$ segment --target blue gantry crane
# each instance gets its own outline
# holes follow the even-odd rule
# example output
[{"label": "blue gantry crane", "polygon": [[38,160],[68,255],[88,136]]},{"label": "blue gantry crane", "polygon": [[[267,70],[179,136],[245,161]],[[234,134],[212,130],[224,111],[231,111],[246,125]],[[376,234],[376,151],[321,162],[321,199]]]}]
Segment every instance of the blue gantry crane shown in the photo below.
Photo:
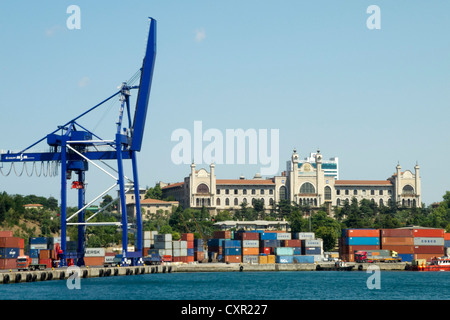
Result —
[{"label": "blue gantry crane", "polygon": [[[145,55],[141,67],[132,79],[137,80],[140,76],[140,82],[138,86],[126,82],[122,83],[117,92],[77,117],[60,126],[55,130],[33,144],[19,152],[13,153],[9,151],[0,155],[0,170],[2,163],[11,163],[11,168],[17,163],[33,162],[33,164],[42,163],[41,171],[45,163],[52,164],[54,169],[60,167],[61,197],[61,252],[60,267],[67,266],[67,258],[76,259],[78,265],[84,265],[85,239],[86,227],[90,225],[94,226],[105,225],[117,225],[122,227],[122,258],[121,265],[142,265],[143,238],[137,160],[137,153],[141,150],[151,87],[156,54],[156,19],[149,18],[149,30]],[[86,116],[92,111],[98,108],[115,97],[119,97],[120,107],[114,138],[109,140],[103,139],[80,124],[80,119]],[[121,222],[90,222],[91,219],[108,207],[102,208],[88,217],[86,215],[86,209],[103,196],[118,187],[120,203]],[[106,190],[86,204],[85,176],[91,164],[113,178],[114,183]],[[135,251],[128,252],[128,224],[126,198],[124,194],[134,188],[136,212],[136,232]],[[67,217],[67,181],[71,179],[73,173],[77,178],[72,184],[72,188],[78,190],[78,211]],[[78,244],[76,256],[68,253],[66,240],[68,224],[78,226]],[[47,152],[32,152],[31,149],[45,140],[51,150]],[[123,161],[130,159],[133,173],[132,179],[125,176]],[[130,102],[130,97],[132,89],[138,89],[133,118]],[[117,170],[109,166],[106,170],[98,162],[105,164],[107,160],[115,160],[117,164]],[[74,217],[78,217],[77,221],[73,222]]]}]

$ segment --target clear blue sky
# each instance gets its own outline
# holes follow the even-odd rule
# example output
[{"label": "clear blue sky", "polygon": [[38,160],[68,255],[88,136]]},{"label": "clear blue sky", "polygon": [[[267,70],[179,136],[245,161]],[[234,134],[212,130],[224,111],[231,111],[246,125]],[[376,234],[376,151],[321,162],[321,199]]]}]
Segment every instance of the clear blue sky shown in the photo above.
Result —
[{"label": "clear blue sky", "polygon": [[[189,164],[175,165],[171,160],[171,151],[176,143],[170,140],[173,131],[182,127],[193,133],[194,120],[202,121],[203,129],[216,128],[225,133],[225,129],[280,129],[279,173],[284,170],[294,147],[304,158],[319,147],[325,158],[340,157],[340,179],[386,179],[392,175],[398,162],[404,170],[413,170],[417,160],[421,168],[423,202],[427,205],[440,200],[449,186],[450,172],[445,165],[450,157],[450,132],[448,128],[450,92],[450,2],[444,1],[226,1],[4,1],[0,2],[0,109],[0,150],[21,150],[115,92],[120,83],[129,79],[139,69],[145,46],[148,15],[158,20],[158,50],[143,148],[138,159],[141,186],[153,186],[157,181],[178,182],[189,174]],[[29,178],[25,174],[21,177],[0,177],[0,190],[12,194],[32,194],[59,197],[59,178]],[[113,138],[119,106],[115,102],[86,120],[86,125],[99,130],[104,138]],[[236,178],[242,174],[251,179],[262,165],[224,165],[216,165],[217,178]],[[110,179],[91,167],[87,177],[89,198],[111,185]],[[70,30],[66,27],[67,7],[74,4],[81,8],[81,30]],[[369,5],[378,5],[381,10],[381,30],[369,30],[366,26]],[[70,191],[69,198],[73,200],[75,191]]]}]

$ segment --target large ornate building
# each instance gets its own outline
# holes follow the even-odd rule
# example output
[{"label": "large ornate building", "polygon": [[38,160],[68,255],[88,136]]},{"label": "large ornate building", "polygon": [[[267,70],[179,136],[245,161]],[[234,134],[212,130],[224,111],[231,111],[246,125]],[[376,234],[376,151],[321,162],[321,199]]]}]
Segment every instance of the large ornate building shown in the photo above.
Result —
[{"label": "large ornate building", "polygon": [[307,204],[314,208],[325,205],[329,208],[336,206],[343,206],[346,201],[350,201],[353,197],[358,200],[367,199],[379,205],[388,205],[394,202],[401,206],[408,207],[421,207],[421,185],[418,164],[414,168],[414,173],[408,170],[402,172],[399,163],[396,167],[396,172],[386,180],[340,180],[338,170],[338,159],[323,160],[320,150],[301,161],[295,149],[286,170],[279,176],[264,179],[258,174],[252,179],[246,179],[242,177],[238,179],[216,179],[215,165],[211,164],[208,171],[203,168],[196,170],[196,165],[191,163],[191,172],[182,182],[170,184],[160,182],[164,198],[171,195],[185,208],[200,208],[204,206],[210,209],[213,213],[222,210],[231,210],[240,208],[241,203],[246,202],[250,205],[257,199],[262,199],[266,210],[272,210],[280,200],[284,199],[300,204]]}]

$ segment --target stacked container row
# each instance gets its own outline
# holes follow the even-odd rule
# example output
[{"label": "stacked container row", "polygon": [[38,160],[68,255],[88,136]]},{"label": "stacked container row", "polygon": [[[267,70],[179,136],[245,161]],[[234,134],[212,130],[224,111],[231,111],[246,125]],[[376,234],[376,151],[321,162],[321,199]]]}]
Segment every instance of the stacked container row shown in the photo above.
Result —
[{"label": "stacked container row", "polygon": [[345,261],[352,262],[354,261],[354,252],[357,251],[380,250],[380,229],[343,229],[342,232],[341,237],[339,240],[339,254],[341,258]]},{"label": "stacked container row", "polygon": [[23,255],[24,243],[23,239],[17,237],[13,237],[12,231],[1,231],[0,236],[0,269],[12,269],[17,267],[17,258],[19,255]]}]

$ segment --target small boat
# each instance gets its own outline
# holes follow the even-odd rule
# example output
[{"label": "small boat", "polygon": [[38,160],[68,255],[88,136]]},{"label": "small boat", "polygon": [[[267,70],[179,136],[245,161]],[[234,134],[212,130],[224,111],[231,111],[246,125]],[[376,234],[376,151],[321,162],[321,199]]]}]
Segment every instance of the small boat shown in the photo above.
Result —
[{"label": "small boat", "polygon": [[355,265],[348,265],[343,261],[338,261],[333,265],[335,266],[330,265],[326,266],[317,265],[316,268],[317,271],[349,271],[353,270],[354,266]]},{"label": "small boat", "polygon": [[412,266],[412,270],[417,271],[450,271],[450,257],[436,257],[431,260],[430,264],[428,264],[416,265]]}]

